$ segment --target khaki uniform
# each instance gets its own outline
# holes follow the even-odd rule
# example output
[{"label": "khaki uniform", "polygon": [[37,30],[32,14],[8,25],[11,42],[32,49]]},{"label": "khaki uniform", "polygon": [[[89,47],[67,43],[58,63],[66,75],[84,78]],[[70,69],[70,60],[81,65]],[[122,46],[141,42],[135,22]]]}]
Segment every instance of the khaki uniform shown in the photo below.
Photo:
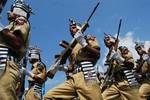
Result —
[{"label": "khaki uniform", "polygon": [[[15,20],[15,21],[10,23],[6,28],[10,29],[11,32],[18,31],[20,31],[21,35],[22,36],[24,40],[23,42],[24,42],[22,46],[23,47],[18,50],[12,51],[10,46],[7,44],[7,40],[4,40],[0,35],[0,47],[3,51],[4,50],[8,49],[8,53],[1,51],[0,50],[1,55],[5,55],[6,57],[2,60],[6,60],[7,64],[6,63],[4,67],[3,65],[3,69],[5,70],[1,70],[0,75],[0,100],[17,100],[16,91],[16,87],[17,81],[19,77],[19,69],[17,63],[24,55],[24,53],[26,49],[28,42],[28,38],[29,34],[30,26],[28,22],[25,18],[19,17]],[[23,21],[25,21],[20,24],[19,22],[23,20]]]},{"label": "khaki uniform", "polygon": [[[139,89],[139,95],[141,96],[141,100],[147,100],[147,98],[150,94],[150,78],[144,77],[142,77],[142,80],[141,85]],[[150,73],[150,65],[147,65],[149,64],[145,61],[142,66],[139,73],[142,75],[145,75],[146,73]]]},{"label": "khaki uniform", "polygon": [[[114,62],[115,69],[113,70],[115,70],[114,73],[114,78],[115,78],[114,82],[112,82],[110,86],[102,93],[102,96],[104,100],[141,100],[138,94],[138,85],[137,87],[135,86],[133,87],[129,86],[129,83],[127,79],[123,78],[124,75],[121,70],[120,70],[122,67],[121,65],[117,64],[117,62]],[[133,59],[131,54],[129,51],[129,53],[123,56],[123,59],[124,57],[126,61],[133,62]],[[129,66],[125,66],[123,64],[123,67],[127,67]],[[119,73],[120,71],[122,72],[120,73]]]},{"label": "khaki uniform", "polygon": [[[39,62],[35,62],[37,63],[34,63],[32,67],[32,71],[31,72],[39,77],[39,79],[38,80],[34,79],[31,77],[30,76],[28,80],[29,82],[29,90],[27,92],[25,96],[25,100],[42,100],[42,86],[46,79],[46,67],[43,63]],[[36,88],[37,86],[39,90],[36,90]],[[36,91],[41,91],[39,92]]]},{"label": "khaki uniform", "polygon": [[[83,71],[78,71],[80,72],[75,73],[67,80],[63,83],[56,87],[52,89],[47,92],[44,98],[44,100],[71,100],[76,97],[78,96],[80,100],[102,100],[101,93],[97,81],[92,81],[91,79],[91,83],[88,84],[87,80],[85,80],[85,76]],[[95,64],[96,62],[98,60],[92,57],[89,57],[90,55],[91,54],[87,55],[87,51],[83,51],[82,48],[83,47],[79,44],[77,44],[73,50],[71,56],[70,55],[70,60],[71,64],[77,64],[77,66],[79,62],[83,60],[93,61]],[[87,40],[90,46],[94,48],[99,48],[99,46],[96,40],[96,38],[90,39],[92,38],[87,38]]]}]

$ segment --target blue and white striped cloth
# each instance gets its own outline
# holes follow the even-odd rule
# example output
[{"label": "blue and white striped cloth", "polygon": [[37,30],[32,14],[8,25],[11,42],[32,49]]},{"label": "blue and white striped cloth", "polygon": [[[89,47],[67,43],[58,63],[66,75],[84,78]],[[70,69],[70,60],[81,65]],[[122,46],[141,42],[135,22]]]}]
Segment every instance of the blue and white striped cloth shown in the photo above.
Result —
[{"label": "blue and white striped cloth", "polygon": [[5,72],[6,65],[8,54],[8,48],[0,47],[0,75],[3,74],[4,70]]},{"label": "blue and white striped cloth", "polygon": [[96,78],[96,71],[94,66],[92,62],[90,61],[83,61],[81,62],[80,62],[82,70],[84,74],[85,80],[95,80]]},{"label": "blue and white striped cloth", "polygon": [[136,79],[134,73],[135,73],[134,70],[124,70],[124,73],[130,86],[134,86],[138,85],[138,81]]},{"label": "blue and white striped cloth", "polygon": [[35,96],[41,100],[42,98],[42,85],[38,83],[35,83],[34,86],[34,92]]}]

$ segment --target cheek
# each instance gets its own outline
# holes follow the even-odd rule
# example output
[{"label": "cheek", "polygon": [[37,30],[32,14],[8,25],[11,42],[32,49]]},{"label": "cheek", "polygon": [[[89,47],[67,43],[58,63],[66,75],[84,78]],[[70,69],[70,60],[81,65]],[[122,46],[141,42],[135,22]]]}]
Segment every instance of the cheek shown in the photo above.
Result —
[{"label": "cheek", "polygon": [[141,53],[140,49],[138,52],[137,50],[138,54],[142,54]]},{"label": "cheek", "polygon": [[109,45],[110,45],[114,44],[110,41],[107,41],[108,46]]},{"label": "cheek", "polygon": [[9,17],[13,18],[14,16],[14,14],[13,13],[9,13],[8,16]]},{"label": "cheek", "polygon": [[73,32],[76,33],[77,31],[76,27],[74,30],[73,28]]}]

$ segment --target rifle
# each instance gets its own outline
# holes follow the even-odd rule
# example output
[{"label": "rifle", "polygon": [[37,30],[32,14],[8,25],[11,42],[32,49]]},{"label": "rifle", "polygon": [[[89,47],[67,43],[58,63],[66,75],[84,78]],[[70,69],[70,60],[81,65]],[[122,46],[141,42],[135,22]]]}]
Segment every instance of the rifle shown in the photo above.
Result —
[{"label": "rifle", "polygon": [[114,71],[114,70],[113,66],[114,68],[113,64],[113,60],[111,60],[110,56],[111,58],[111,54],[113,50],[117,51],[119,40],[119,36],[121,25],[122,19],[120,19],[119,24],[117,35],[115,42],[114,48],[113,45],[110,49],[108,54],[106,58],[107,58],[106,63],[106,65],[109,65],[108,70],[107,68],[106,76],[104,80],[104,83],[102,85],[102,92],[108,87],[106,86],[110,84],[110,80],[112,80]]},{"label": "rifle", "polygon": [[70,45],[69,44],[67,41],[63,40],[60,42],[59,41],[59,45],[64,48],[66,48]]},{"label": "rifle", "polygon": [[[54,63],[50,68],[47,73],[47,75],[49,78],[53,78],[55,74],[58,70],[54,65],[61,65],[65,64],[67,59],[70,55],[72,51],[72,49],[76,46],[77,42],[75,38],[72,39],[72,40],[67,46],[64,51],[62,51],[61,55],[57,58],[56,59]],[[88,23],[91,18],[99,5],[99,1],[96,6],[95,5],[94,9],[87,20],[88,21],[84,21],[86,22],[84,23],[79,31],[81,31],[83,34],[84,32],[87,28],[88,27]]]}]

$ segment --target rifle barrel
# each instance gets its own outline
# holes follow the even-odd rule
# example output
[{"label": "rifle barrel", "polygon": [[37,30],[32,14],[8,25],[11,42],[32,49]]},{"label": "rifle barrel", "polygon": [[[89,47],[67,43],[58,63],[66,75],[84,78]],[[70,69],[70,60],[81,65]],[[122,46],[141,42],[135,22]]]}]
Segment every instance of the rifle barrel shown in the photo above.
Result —
[{"label": "rifle barrel", "polygon": [[87,21],[88,22],[91,18],[96,10],[100,3],[101,2],[98,2],[93,11],[89,17]]},{"label": "rifle barrel", "polygon": [[123,19],[120,19],[119,24],[117,35],[117,38],[115,39],[118,39],[120,31],[122,20]]}]

